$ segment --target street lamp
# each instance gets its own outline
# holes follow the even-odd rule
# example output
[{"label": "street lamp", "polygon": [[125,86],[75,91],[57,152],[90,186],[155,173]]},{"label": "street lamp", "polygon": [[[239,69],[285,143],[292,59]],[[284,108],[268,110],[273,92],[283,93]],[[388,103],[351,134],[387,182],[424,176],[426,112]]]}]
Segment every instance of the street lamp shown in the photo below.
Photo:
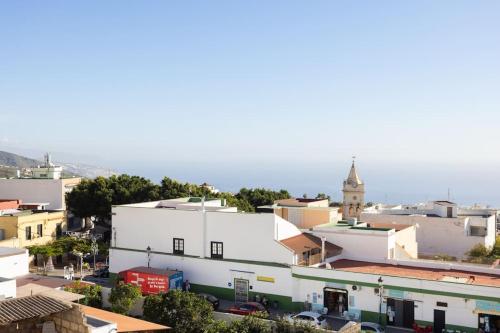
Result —
[{"label": "street lamp", "polygon": [[381,326],[382,307],[383,295],[383,280],[381,276],[378,278],[379,294],[379,311],[378,322]]},{"label": "street lamp", "polygon": [[151,248],[149,245],[146,250],[147,254],[148,262],[148,268],[150,268],[151,252]]}]

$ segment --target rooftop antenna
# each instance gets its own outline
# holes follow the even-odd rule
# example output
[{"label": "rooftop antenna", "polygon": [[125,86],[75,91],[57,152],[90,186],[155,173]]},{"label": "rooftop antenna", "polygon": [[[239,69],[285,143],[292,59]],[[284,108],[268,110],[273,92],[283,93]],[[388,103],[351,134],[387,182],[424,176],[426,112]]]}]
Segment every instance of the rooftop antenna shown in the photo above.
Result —
[{"label": "rooftop antenna", "polygon": [[448,189],[447,200],[450,201],[451,200],[450,189],[449,187]]}]

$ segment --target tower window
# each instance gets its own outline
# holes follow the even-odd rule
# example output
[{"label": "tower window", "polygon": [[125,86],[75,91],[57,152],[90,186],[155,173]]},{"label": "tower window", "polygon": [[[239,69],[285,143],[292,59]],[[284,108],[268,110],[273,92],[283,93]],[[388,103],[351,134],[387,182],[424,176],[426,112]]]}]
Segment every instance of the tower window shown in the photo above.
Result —
[{"label": "tower window", "polygon": [[357,200],[357,196],[353,196],[353,200]]}]

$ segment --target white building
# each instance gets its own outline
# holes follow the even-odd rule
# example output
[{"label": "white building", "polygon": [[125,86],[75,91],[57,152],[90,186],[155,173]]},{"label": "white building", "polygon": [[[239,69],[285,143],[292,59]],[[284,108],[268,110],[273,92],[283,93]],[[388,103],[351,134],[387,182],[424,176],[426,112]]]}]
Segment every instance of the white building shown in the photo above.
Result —
[{"label": "white building", "polygon": [[65,194],[71,191],[74,187],[80,183],[81,179],[77,178],[47,179],[29,178],[14,178],[10,179],[0,179],[0,199],[19,199],[26,203],[44,203],[47,210],[66,210],[65,198]]},{"label": "white building", "polygon": [[387,208],[381,205],[376,205],[365,210],[361,215],[361,221],[371,226],[386,225],[412,225],[417,227],[416,235],[419,246],[419,253],[426,256],[447,254],[461,259],[474,245],[481,244],[489,248],[495,245],[496,227],[496,217],[493,213],[484,215],[464,210],[459,210],[456,204],[446,201],[435,201],[426,204],[393,206]]},{"label": "white building", "polygon": [[190,281],[192,291],[210,293],[224,299],[244,301],[261,295],[285,310],[297,311],[306,307],[321,311],[326,307],[329,314],[347,316],[365,321],[377,321],[379,314],[382,322],[389,321],[391,325],[409,327],[414,322],[434,325],[438,333],[443,327],[473,333],[487,320],[493,322],[500,318],[500,278],[498,270],[492,268],[398,258],[398,245],[408,247],[404,252],[412,252],[411,247],[415,245],[415,227],[397,229],[391,228],[370,228],[365,225],[326,225],[316,227],[304,234],[291,223],[273,214],[257,214],[237,213],[218,200],[201,203],[191,199],[184,199],[150,203],[115,206],[112,213],[112,246],[110,250],[110,271],[114,274],[131,267],[149,264],[153,267],[183,270],[185,279]]},{"label": "white building", "polygon": [[29,272],[29,267],[28,250],[15,248],[0,247],[0,300],[7,298],[11,298],[16,297],[16,277],[27,275]]}]

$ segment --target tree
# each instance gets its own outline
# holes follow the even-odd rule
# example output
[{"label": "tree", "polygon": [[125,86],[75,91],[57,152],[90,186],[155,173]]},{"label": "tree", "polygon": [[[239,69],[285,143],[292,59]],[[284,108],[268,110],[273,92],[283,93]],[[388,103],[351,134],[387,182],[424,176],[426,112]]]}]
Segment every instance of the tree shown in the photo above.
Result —
[{"label": "tree", "polygon": [[143,309],[145,319],[172,327],[176,333],[181,333],[202,332],[208,330],[209,327],[214,324],[212,304],[193,293],[174,289],[163,294],[147,296],[145,300]]},{"label": "tree", "polygon": [[168,177],[164,177],[161,182],[161,195],[162,199],[173,199],[181,197],[208,197],[212,195],[212,194],[207,188],[193,184],[187,183],[181,183]]},{"label": "tree", "polygon": [[113,288],[112,288],[109,300],[111,304],[111,310],[116,313],[125,314],[129,312],[135,302],[141,297],[141,291],[140,287],[132,284],[126,284],[121,281]]},{"label": "tree", "polygon": [[112,205],[116,205],[158,200],[160,199],[160,187],[149,180],[142,177],[122,174],[118,176],[112,176],[108,178],[102,177],[98,177],[94,179],[85,179],[70,192],[66,194],[67,208],[77,216],[83,218],[88,218],[94,216],[101,220],[109,220],[111,212]]},{"label": "tree", "polygon": [[29,246],[28,249],[30,255],[36,256],[40,256],[42,257],[43,265],[43,270],[46,275],[47,271],[47,267],[51,265],[51,261],[53,256],[59,255],[63,253],[61,250],[52,243],[47,243],[49,244],[41,245],[37,245]]},{"label": "tree", "polygon": [[322,200],[326,199],[330,200],[330,196],[325,194],[326,193],[319,193],[316,195],[316,199],[320,199]]},{"label": "tree", "polygon": [[240,200],[246,200],[254,209],[260,206],[273,204],[276,200],[287,199],[291,197],[288,191],[284,190],[277,191],[261,188],[251,189],[243,188],[234,196]]},{"label": "tree", "polygon": [[64,288],[65,291],[76,293],[86,297],[79,301],[82,304],[87,305],[92,307],[101,308],[102,306],[102,293],[101,295],[102,287],[99,285],[95,285],[83,284],[79,280],[69,286]]}]

